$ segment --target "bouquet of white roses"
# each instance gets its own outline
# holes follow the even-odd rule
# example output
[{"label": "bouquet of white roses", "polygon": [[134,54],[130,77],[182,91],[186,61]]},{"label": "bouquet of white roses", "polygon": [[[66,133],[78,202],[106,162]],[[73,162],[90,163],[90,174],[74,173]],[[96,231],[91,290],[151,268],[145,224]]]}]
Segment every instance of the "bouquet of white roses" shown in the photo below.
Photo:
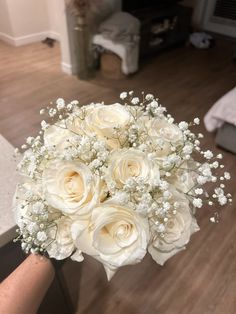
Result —
[{"label": "bouquet of white roses", "polygon": [[[152,94],[142,94],[142,100],[130,93],[122,92],[120,96],[123,104],[117,103],[110,105],[95,102],[82,107],[77,100],[65,105],[64,99],[58,99],[55,106],[42,109],[40,113],[48,115],[47,122],[43,120],[41,124],[42,128],[37,137],[29,137],[22,147],[24,151],[23,158],[19,165],[19,170],[23,177],[23,183],[19,184],[16,192],[14,206],[17,223],[19,227],[17,240],[21,241],[22,248],[27,252],[43,254],[58,260],[69,258],[81,262],[83,258],[83,252],[103,263],[109,280],[120,266],[139,263],[148,251],[158,264],[163,265],[171,256],[184,249],[193,233],[199,230],[195,216],[196,208],[200,208],[204,203],[214,207],[216,203],[223,205],[232,201],[230,194],[224,194],[224,181],[230,178],[229,172],[223,172],[218,178],[214,172],[224,167],[221,163],[221,154],[214,157],[212,151],[201,151],[200,144],[201,134],[194,134],[189,128],[200,123],[197,117],[190,124],[183,121],[177,124],[171,116]],[[213,182],[215,186],[211,195],[202,188],[206,182]],[[219,214],[215,213],[209,220],[216,222]]]}]

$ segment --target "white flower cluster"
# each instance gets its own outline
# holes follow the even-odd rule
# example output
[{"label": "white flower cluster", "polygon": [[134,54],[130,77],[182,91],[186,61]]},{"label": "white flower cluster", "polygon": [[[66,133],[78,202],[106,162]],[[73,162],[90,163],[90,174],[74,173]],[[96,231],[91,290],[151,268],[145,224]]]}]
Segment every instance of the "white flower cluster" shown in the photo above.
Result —
[{"label": "white flower cluster", "polygon": [[61,213],[50,207],[35,189],[35,186],[25,183],[18,186],[16,193],[15,199],[15,203],[16,219],[18,223],[19,229],[17,229],[17,233],[19,233],[19,236],[22,240],[22,249],[27,252],[36,253],[43,253],[46,249],[55,239],[56,232],[57,228],[55,221],[61,217]]},{"label": "white flower cluster", "polygon": [[[148,251],[154,260],[161,265],[168,259],[186,246],[190,239],[191,234],[199,230],[195,215],[196,209],[206,204],[212,206],[217,203],[222,206],[232,201],[231,195],[224,193],[224,181],[230,179],[230,175],[227,171],[220,175],[216,172],[224,168],[221,154],[216,156],[209,150],[203,151],[200,147],[200,140],[204,135],[193,133],[191,127],[200,123],[199,117],[189,123],[183,121],[177,124],[172,117],[153,95],[142,93],[142,97],[136,97],[132,91],[121,93],[120,97],[123,102],[110,105],[102,103],[93,103],[82,107],[77,100],[68,104],[62,99],[58,99],[55,105],[41,110],[39,114],[47,114],[48,118],[41,123],[41,130],[35,138],[29,137],[22,147],[24,151],[23,158],[18,167],[24,178],[24,182],[18,186],[15,199],[15,209],[19,235],[16,240],[21,241],[23,249],[28,252],[39,252],[57,259],[63,259],[70,256],[73,260],[83,261],[83,253],[91,255],[103,264],[109,280],[120,266],[140,262]],[[202,187],[207,183],[216,184],[211,195]],[[209,220],[216,223],[219,217],[216,212]]]}]

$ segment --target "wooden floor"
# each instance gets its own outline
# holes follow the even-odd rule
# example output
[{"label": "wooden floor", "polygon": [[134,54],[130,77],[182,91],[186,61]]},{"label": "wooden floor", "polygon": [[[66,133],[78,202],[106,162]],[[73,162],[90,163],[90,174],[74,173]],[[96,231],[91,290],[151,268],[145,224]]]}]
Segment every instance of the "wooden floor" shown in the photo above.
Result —
[{"label": "wooden floor", "polygon": [[[236,64],[232,61],[236,46],[231,42],[220,40],[216,42],[216,47],[209,50],[197,50],[191,47],[179,47],[148,60],[142,64],[139,73],[121,81],[114,81],[102,78],[99,74],[88,82],[80,81],[76,78],[60,73],[60,53],[58,45],[51,49],[40,43],[14,48],[0,42],[0,131],[13,145],[20,145],[28,135],[37,133],[41,117],[38,114],[39,109],[60,96],[68,100],[77,98],[83,103],[103,100],[107,103],[117,101],[121,91],[130,90],[152,92],[158,95],[161,101],[175,117],[177,121],[190,119],[194,116],[202,117],[217,99],[236,85]],[[208,223],[211,212],[207,209],[199,209],[198,216],[201,231],[194,235],[188,249],[175,256],[163,267],[156,265],[148,255],[142,263],[136,266],[126,267],[120,270],[110,283],[107,283],[105,275],[100,264],[88,257],[82,265],[68,261],[63,269],[67,277],[71,295],[76,301],[78,293],[78,284],[80,279],[80,292],[78,313],[83,314],[197,314],[236,314],[236,202],[235,191],[236,181],[235,176],[236,156],[225,152],[225,162],[233,177],[229,189],[233,196],[233,205],[222,211],[220,224]],[[39,312],[44,314],[55,313],[69,313],[66,309],[59,305],[59,298],[54,283]],[[12,269],[22,257],[17,252],[13,257],[7,247],[4,252],[5,260],[1,259],[0,274],[3,269]],[[206,134],[203,144],[218,152],[222,151],[214,147],[214,135]],[[6,264],[13,264],[12,268],[7,268]],[[203,125],[199,130],[205,132]]]}]

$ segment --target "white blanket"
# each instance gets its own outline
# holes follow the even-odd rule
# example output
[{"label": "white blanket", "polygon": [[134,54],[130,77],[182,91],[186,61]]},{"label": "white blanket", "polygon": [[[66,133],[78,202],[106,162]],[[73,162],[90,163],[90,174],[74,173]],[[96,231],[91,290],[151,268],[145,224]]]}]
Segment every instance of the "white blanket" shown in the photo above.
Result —
[{"label": "white blanket", "polygon": [[113,14],[110,17],[102,23],[101,24],[99,28],[99,33],[101,33],[104,37],[112,40],[118,42],[132,42],[133,40],[133,36],[135,36],[139,35],[140,26],[140,22],[137,18],[126,12],[117,12]]},{"label": "white blanket", "polygon": [[139,48],[139,37],[140,21],[133,16],[125,12],[117,12],[112,15],[100,25],[99,29],[99,33],[93,37],[93,43],[102,47],[107,50],[109,50],[120,57],[122,60],[122,72],[127,75],[135,72],[138,70]]},{"label": "white blanket", "polygon": [[235,87],[216,102],[207,113],[204,118],[204,121],[206,129],[210,132],[211,132],[221,127],[224,122],[227,122],[231,124],[236,125],[236,87]]},{"label": "white blanket", "polygon": [[122,61],[122,72],[127,75],[135,72],[138,70],[139,48],[138,44],[123,43],[115,42],[111,40],[106,38],[101,34],[98,34],[93,37],[93,43],[102,47],[110,51],[111,51],[120,57]]}]

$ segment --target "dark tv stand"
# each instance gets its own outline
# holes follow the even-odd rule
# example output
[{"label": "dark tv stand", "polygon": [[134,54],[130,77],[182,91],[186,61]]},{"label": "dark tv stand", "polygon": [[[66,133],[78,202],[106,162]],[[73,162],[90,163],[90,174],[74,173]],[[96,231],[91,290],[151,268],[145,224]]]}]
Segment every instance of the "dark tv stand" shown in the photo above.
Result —
[{"label": "dark tv stand", "polygon": [[140,42],[140,53],[141,57],[150,54],[154,54],[164,49],[172,46],[181,42],[185,42],[188,38],[190,30],[191,21],[192,9],[176,4],[171,4],[173,5],[146,8],[133,11],[129,12],[137,17],[141,21]]}]

